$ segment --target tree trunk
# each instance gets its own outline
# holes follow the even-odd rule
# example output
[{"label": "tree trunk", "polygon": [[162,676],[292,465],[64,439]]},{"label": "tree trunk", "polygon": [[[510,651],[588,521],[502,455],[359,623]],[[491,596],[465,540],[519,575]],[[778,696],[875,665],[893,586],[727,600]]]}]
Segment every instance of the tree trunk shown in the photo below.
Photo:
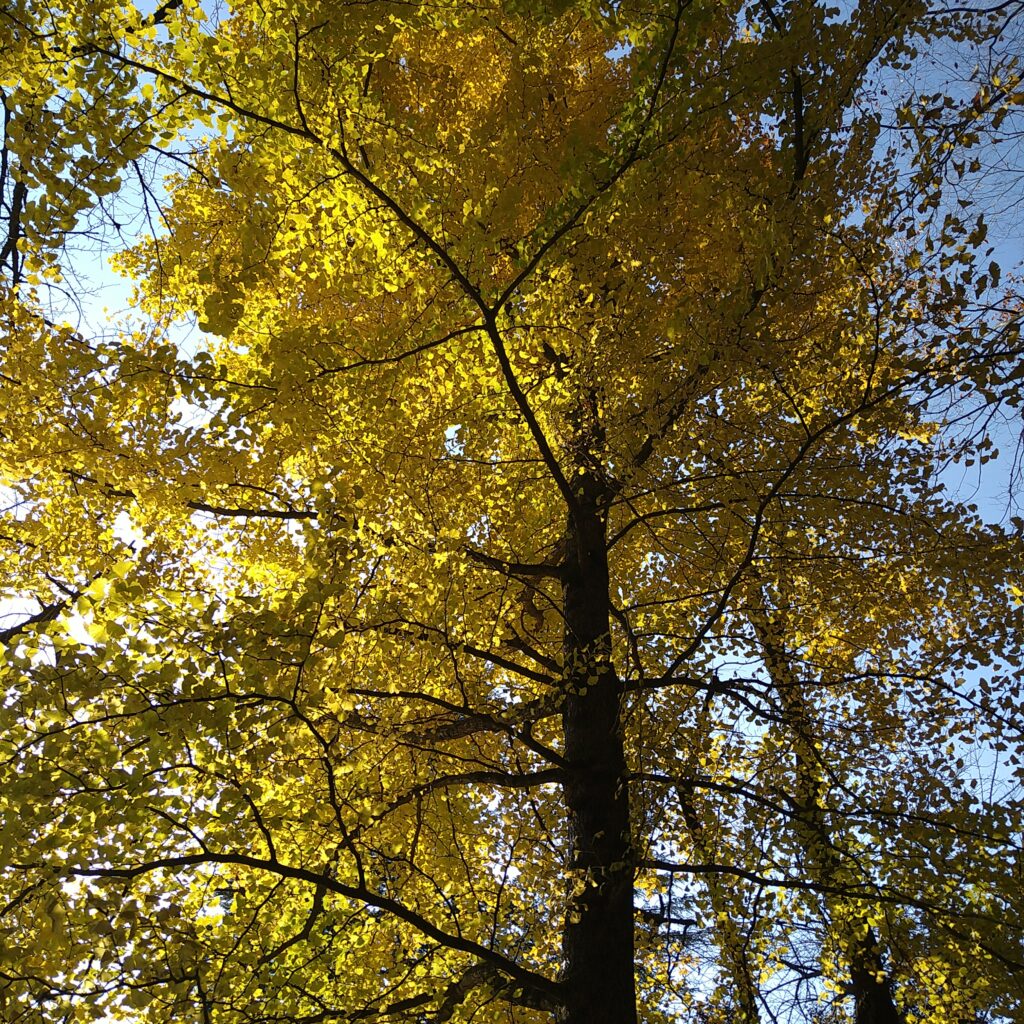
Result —
[{"label": "tree trunk", "polygon": [[621,686],[611,662],[609,627],[609,580],[604,517],[600,507],[604,484],[594,472],[577,477],[578,508],[569,516],[563,597],[565,622],[564,653],[566,697],[563,710],[564,750],[567,765],[564,792],[568,815],[572,895],[563,936],[565,1009],[561,1024],[635,1024],[633,882],[626,769],[620,717]]},{"label": "tree trunk", "polygon": [[867,927],[864,934],[848,942],[846,952],[850,964],[851,986],[855,1004],[855,1024],[906,1024],[905,1019],[894,1003],[888,977],[873,929]]},{"label": "tree trunk", "polygon": [[[804,844],[807,865],[817,880],[827,886],[841,886],[846,876],[823,809],[823,778],[814,739],[818,731],[813,721],[812,708],[804,696],[801,684],[785,652],[784,639],[778,636],[767,614],[752,616],[763,646],[766,665],[780,701],[795,753],[796,783],[795,801],[797,813],[795,824]],[[907,1024],[894,1001],[891,984],[874,931],[863,912],[845,907],[835,896],[826,896],[826,903],[837,927],[841,948],[849,969],[850,989],[855,1005],[855,1024]]]}]

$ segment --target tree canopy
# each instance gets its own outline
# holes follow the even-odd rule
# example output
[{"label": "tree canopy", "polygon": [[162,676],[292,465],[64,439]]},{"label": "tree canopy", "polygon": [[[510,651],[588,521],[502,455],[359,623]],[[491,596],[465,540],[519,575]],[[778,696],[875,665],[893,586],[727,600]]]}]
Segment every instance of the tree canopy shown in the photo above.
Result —
[{"label": "tree canopy", "polygon": [[[1020,1019],[1024,1004],[1021,784],[1022,520],[983,514],[948,485],[952,468],[989,463],[1023,377],[1020,278],[1002,271],[970,189],[1021,111],[1016,2],[984,11],[875,0],[833,8],[813,0],[675,0],[665,3],[239,0],[224,7],[174,0],[152,9],[117,0],[10,0],[0,12],[2,356],[0,590],[11,606],[0,665],[0,1018],[5,1022],[167,1021],[224,1024],[439,1021],[943,1024]],[[108,254],[135,286],[134,311],[91,330],[73,319],[83,250]],[[959,82],[921,64],[944,46],[979,55]]]}]

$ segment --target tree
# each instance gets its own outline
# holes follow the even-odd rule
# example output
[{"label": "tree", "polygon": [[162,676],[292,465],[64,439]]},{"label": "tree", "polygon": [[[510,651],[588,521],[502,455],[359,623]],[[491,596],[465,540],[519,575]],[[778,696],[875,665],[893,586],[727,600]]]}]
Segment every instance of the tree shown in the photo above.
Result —
[{"label": "tree", "polygon": [[[776,1017],[951,1022],[1020,1012],[1020,802],[973,790],[965,751],[978,736],[1004,757],[1009,788],[1020,746],[1020,523],[995,527],[945,495],[937,469],[950,459],[990,458],[984,417],[1009,404],[1020,370],[1019,295],[979,272],[985,229],[968,208],[937,223],[878,142],[879,113],[867,100],[879,63],[906,60],[913,42],[951,30],[910,3],[864,3],[845,16],[816,3],[516,4],[237,4],[216,15],[187,0],[145,15],[130,5],[97,1],[5,10],[7,246],[4,587],[40,609],[5,630],[2,1013],[5,1021],[132,1019],[241,1022],[360,1020],[754,1021]],[[160,224],[117,257],[137,285],[141,319],[91,340],[48,314],[43,287],[60,277],[59,251],[78,214],[117,190],[121,172],[160,152],[174,173],[161,185],[140,174],[136,200],[166,197]],[[942,162],[920,142],[917,187],[937,196]],[[194,355],[174,344],[174,324],[194,317],[208,340]],[[41,116],[70,133],[29,131]]]}]

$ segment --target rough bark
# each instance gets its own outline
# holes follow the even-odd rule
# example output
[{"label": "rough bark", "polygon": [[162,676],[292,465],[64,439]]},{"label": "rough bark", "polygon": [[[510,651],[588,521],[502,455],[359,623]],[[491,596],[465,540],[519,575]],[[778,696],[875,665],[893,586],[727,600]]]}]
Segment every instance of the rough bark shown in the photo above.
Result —
[{"label": "rough bark", "polygon": [[604,487],[596,473],[586,471],[576,479],[577,507],[569,516],[563,594],[565,623],[564,646],[566,696],[563,710],[564,754],[567,764],[564,791],[568,815],[571,874],[574,890],[563,935],[565,1009],[561,1024],[636,1024],[632,880],[628,793],[620,713],[622,687],[611,662],[606,531],[601,502]]}]

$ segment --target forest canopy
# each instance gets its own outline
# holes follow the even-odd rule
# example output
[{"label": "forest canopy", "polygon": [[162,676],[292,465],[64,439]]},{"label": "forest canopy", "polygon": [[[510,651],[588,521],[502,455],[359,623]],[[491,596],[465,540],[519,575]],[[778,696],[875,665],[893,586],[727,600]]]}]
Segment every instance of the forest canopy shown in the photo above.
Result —
[{"label": "forest canopy", "polygon": [[[0,674],[0,1018],[6,1023],[335,1024],[469,1021],[517,1024],[1003,1024],[1024,1015],[1022,528],[1012,509],[979,507],[952,482],[968,468],[1010,464],[996,446],[1019,429],[1021,276],[989,237],[989,221],[1020,198],[1021,2],[942,9],[904,0],[686,0],[471,3],[460,0],[168,1],[157,7],[112,0],[7,0],[0,12],[0,497]],[[108,258],[134,289],[130,312],[99,317],[82,275]]]}]

